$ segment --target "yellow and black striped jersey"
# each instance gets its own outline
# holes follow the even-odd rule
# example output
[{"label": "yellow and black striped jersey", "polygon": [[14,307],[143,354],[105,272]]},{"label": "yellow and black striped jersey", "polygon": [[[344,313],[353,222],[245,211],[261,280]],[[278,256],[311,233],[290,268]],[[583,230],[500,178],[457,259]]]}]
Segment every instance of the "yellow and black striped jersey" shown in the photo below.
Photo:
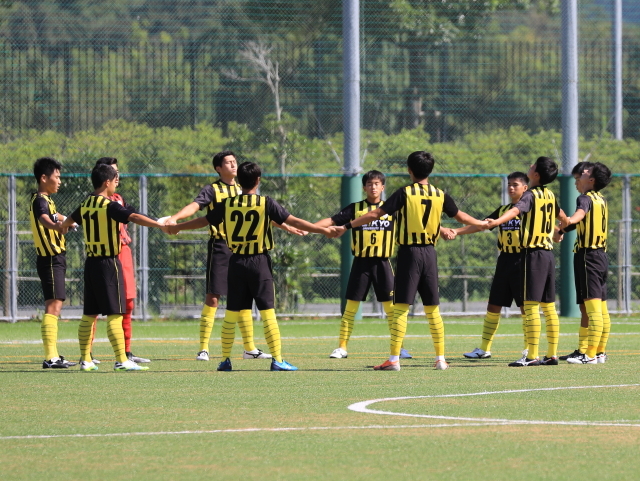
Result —
[{"label": "yellow and black striped jersey", "polygon": [[458,209],[452,198],[443,191],[429,184],[415,183],[399,189],[379,208],[388,214],[396,213],[396,240],[399,245],[435,245],[440,234],[441,217],[443,212],[450,217],[457,215]]},{"label": "yellow and black striped jersey", "polygon": [[607,202],[600,192],[594,191],[590,191],[585,194],[579,196],[577,200],[577,209],[581,209],[585,211],[585,216],[577,225],[576,229],[577,233],[574,251],[580,248],[595,249],[607,249],[608,220],[608,207]]},{"label": "yellow and black striped jersey", "polygon": [[283,224],[290,215],[282,206],[269,197],[255,194],[241,194],[237,196],[226,198],[207,213],[206,217],[210,224],[222,231],[229,249],[235,254],[248,255],[253,255],[265,253],[273,248],[274,244],[271,224],[272,220],[279,224]]},{"label": "yellow and black striped jersey", "polygon": [[120,223],[127,223],[130,215],[137,212],[130,206],[124,206],[101,195],[91,194],[71,216],[76,223],[83,226],[83,232],[86,256],[91,257],[110,257],[118,255],[121,250]]},{"label": "yellow and black striped jersey", "polygon": [[554,221],[559,211],[557,200],[553,192],[545,186],[536,186],[524,192],[521,198],[515,205],[519,210],[521,219],[520,228],[520,233],[521,247],[526,248],[542,248],[548,250],[553,249],[553,243],[552,239],[553,233]]},{"label": "yellow and black striped jersey", "polygon": [[42,215],[47,215],[52,222],[58,222],[58,215],[55,204],[49,195],[37,192],[31,195],[30,210],[30,224],[35,248],[38,256],[53,256],[65,252],[66,246],[65,237],[61,234],[52,229],[46,228],[39,220]]},{"label": "yellow and black striped jersey", "polygon": [[[213,210],[215,206],[223,201],[227,198],[234,197],[241,193],[241,187],[237,184],[231,185],[224,183],[221,179],[204,187],[199,194],[194,200],[200,207],[201,210],[205,208],[207,209],[207,214]],[[220,240],[224,240],[224,230],[210,225],[210,234],[212,239]]]},{"label": "yellow and black striped jersey", "polygon": [[[501,252],[510,253],[519,253],[521,249],[520,244],[520,228],[521,220],[519,215],[517,217],[509,221],[498,226],[498,234],[497,247]],[[493,219],[497,219],[503,215],[513,207],[513,203],[501,206],[486,218]]]},{"label": "yellow and black striped jersey", "polygon": [[[394,236],[395,230],[395,220],[393,215],[385,214],[379,219],[375,220],[368,224],[352,229],[351,234],[351,246],[352,254],[356,257],[375,257],[388,258],[392,256],[395,244]],[[335,225],[342,226],[383,205],[383,200],[376,204],[369,203],[366,199],[349,205],[331,218]]]}]

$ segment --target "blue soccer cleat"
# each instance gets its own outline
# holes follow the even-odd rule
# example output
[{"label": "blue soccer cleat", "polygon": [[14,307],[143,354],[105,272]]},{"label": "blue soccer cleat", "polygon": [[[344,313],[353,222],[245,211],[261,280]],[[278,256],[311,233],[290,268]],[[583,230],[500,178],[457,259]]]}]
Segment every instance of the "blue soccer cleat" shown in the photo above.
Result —
[{"label": "blue soccer cleat", "polygon": [[294,371],[298,370],[298,368],[290,364],[283,359],[280,363],[274,359],[273,358],[271,363],[270,370],[273,371]]},{"label": "blue soccer cleat", "polygon": [[217,368],[217,371],[232,371],[232,365],[229,357],[220,362]]}]

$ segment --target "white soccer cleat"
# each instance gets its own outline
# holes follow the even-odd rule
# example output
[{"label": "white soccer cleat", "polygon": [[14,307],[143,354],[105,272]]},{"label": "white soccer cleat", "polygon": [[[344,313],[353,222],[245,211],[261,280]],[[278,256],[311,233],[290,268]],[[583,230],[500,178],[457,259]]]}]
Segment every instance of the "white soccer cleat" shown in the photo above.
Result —
[{"label": "white soccer cleat", "polygon": [[606,352],[601,352],[596,355],[597,363],[600,364],[605,364],[608,359]]},{"label": "white soccer cleat", "polygon": [[400,355],[399,354],[400,359],[411,359],[413,358],[411,354],[404,348],[401,348]]},{"label": "white soccer cleat", "polygon": [[485,351],[479,348],[475,348],[473,351],[466,353],[462,354],[467,358],[472,359],[486,359],[491,358],[491,352],[489,351]]},{"label": "white soccer cleat", "polygon": [[259,349],[256,349],[252,351],[244,351],[243,354],[243,359],[271,359],[272,355],[265,353]]},{"label": "white soccer cleat", "polygon": [[209,361],[209,355],[208,351],[204,350],[202,350],[197,354],[196,359],[198,361]]},{"label": "white soccer cleat", "polygon": [[449,368],[449,364],[444,360],[436,360],[434,368],[437,370],[445,370]]},{"label": "white soccer cleat", "polygon": [[80,370],[83,371],[94,371],[98,370],[98,367],[91,361],[81,361],[80,364]]},{"label": "white soccer cleat", "polygon": [[348,355],[347,351],[341,348],[337,348],[331,353],[330,358],[339,359],[346,358],[349,356]]},{"label": "white soccer cleat", "polygon": [[568,363],[573,364],[597,364],[598,362],[597,357],[589,358],[585,353],[581,353],[580,356],[569,358],[567,360]]},{"label": "white soccer cleat", "polygon": [[148,367],[144,366],[140,366],[132,361],[128,360],[122,363],[116,362],[114,366],[114,371],[145,371],[149,369]]}]

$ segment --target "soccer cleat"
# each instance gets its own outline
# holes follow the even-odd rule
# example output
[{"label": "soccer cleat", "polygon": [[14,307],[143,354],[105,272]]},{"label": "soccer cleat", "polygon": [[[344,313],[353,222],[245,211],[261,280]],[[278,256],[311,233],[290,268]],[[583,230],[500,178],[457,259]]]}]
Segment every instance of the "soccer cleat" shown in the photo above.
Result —
[{"label": "soccer cleat", "polygon": [[42,366],[43,369],[58,369],[67,368],[69,367],[68,362],[66,365],[62,358],[53,358],[50,360],[44,360]]},{"label": "soccer cleat", "polygon": [[552,356],[550,357],[544,356],[542,360],[540,362],[541,365],[558,365],[558,357],[556,356]]},{"label": "soccer cleat", "polygon": [[479,348],[475,348],[473,351],[466,353],[462,354],[467,358],[472,359],[486,359],[491,358],[491,352],[489,351],[485,351]]},{"label": "soccer cleat", "polygon": [[524,357],[520,359],[509,364],[508,366],[513,367],[520,367],[539,366],[540,362],[538,358],[534,359],[530,359],[526,357]]},{"label": "soccer cleat", "polygon": [[243,354],[243,359],[271,359],[272,355],[265,353],[259,349],[255,349],[254,351],[244,351]]},{"label": "soccer cleat", "polygon": [[281,362],[276,361],[276,359],[272,359],[271,365],[270,368],[271,371],[296,371],[299,369],[298,368],[292,365],[283,359]]},{"label": "soccer cleat", "polygon": [[129,360],[134,362],[137,363],[149,363],[152,361],[149,359],[143,358],[136,356],[131,352],[126,352],[126,355]]},{"label": "soccer cleat", "polygon": [[582,353],[581,352],[580,356],[569,358],[567,360],[568,363],[575,364],[596,364],[598,363],[597,358],[597,356],[593,358],[588,357],[586,354]]},{"label": "soccer cleat", "polygon": [[65,356],[60,356],[60,359],[64,365],[68,368],[68,367],[72,367],[78,364],[78,363],[66,360],[64,357]]},{"label": "soccer cleat", "polygon": [[101,363],[102,362],[94,358],[92,353],[90,354],[91,356],[92,362],[97,365]]},{"label": "soccer cleat", "polygon": [[204,350],[203,350],[199,352],[196,357],[196,360],[201,361],[209,361],[209,355],[208,351]]},{"label": "soccer cleat", "polygon": [[81,361],[80,364],[80,370],[85,372],[92,371],[97,371],[98,367],[91,361]]},{"label": "soccer cleat", "polygon": [[393,362],[388,360],[383,363],[383,364],[376,366],[374,366],[373,370],[380,370],[399,371],[400,369],[400,365],[399,361],[397,361]]},{"label": "soccer cleat", "polygon": [[149,369],[148,367],[144,366],[140,366],[132,361],[128,360],[122,363],[116,362],[114,366],[114,371],[145,371]]},{"label": "soccer cleat", "polygon": [[574,350],[574,352],[570,354],[562,356],[559,357],[559,360],[567,361],[570,357],[571,358],[579,357],[582,353],[578,350]]},{"label": "soccer cleat", "polygon": [[348,355],[347,351],[341,348],[337,348],[331,353],[332,354],[328,357],[336,359],[346,358],[349,356]]},{"label": "soccer cleat", "polygon": [[413,358],[411,354],[404,348],[401,348],[400,355],[400,359],[411,359]]},{"label": "soccer cleat", "polygon": [[434,368],[437,370],[445,370],[449,368],[449,364],[444,360],[437,360],[435,363]]},{"label": "soccer cleat", "polygon": [[597,363],[602,364],[606,363],[606,362],[608,359],[608,357],[606,353],[605,352],[601,352],[596,355]]},{"label": "soccer cleat", "polygon": [[232,371],[232,365],[230,359],[231,358],[226,358],[221,362],[220,362],[217,368],[217,371]]}]

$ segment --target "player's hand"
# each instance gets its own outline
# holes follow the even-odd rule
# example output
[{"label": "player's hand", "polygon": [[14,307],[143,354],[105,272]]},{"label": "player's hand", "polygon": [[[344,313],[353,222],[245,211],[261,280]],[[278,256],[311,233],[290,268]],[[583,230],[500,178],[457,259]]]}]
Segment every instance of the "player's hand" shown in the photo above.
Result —
[{"label": "player's hand", "polygon": [[485,224],[479,226],[482,230],[486,230],[495,228],[496,226],[497,228],[497,224],[494,219],[486,219],[484,220]]},{"label": "player's hand", "polygon": [[557,243],[561,242],[563,240],[564,234],[563,234],[558,231],[554,231],[553,237],[553,241]]},{"label": "player's hand", "polygon": [[456,239],[457,233],[454,229],[449,228],[441,227],[441,236],[444,240],[448,241]]},{"label": "player's hand", "polygon": [[565,217],[559,220],[559,228],[562,229],[563,229],[571,225],[571,218],[569,217]]},{"label": "player's hand", "polygon": [[334,238],[338,238],[345,234],[348,230],[343,226],[333,226],[328,228],[331,233],[327,237]]},{"label": "player's hand", "polygon": [[286,224],[282,224],[282,225],[288,233],[300,236],[304,236],[308,234],[309,232],[296,228],[285,223]]},{"label": "player's hand", "polygon": [[171,225],[175,225],[177,224],[175,220],[172,216],[166,216],[166,217],[159,218],[157,222],[163,225],[167,225],[167,226]]}]

